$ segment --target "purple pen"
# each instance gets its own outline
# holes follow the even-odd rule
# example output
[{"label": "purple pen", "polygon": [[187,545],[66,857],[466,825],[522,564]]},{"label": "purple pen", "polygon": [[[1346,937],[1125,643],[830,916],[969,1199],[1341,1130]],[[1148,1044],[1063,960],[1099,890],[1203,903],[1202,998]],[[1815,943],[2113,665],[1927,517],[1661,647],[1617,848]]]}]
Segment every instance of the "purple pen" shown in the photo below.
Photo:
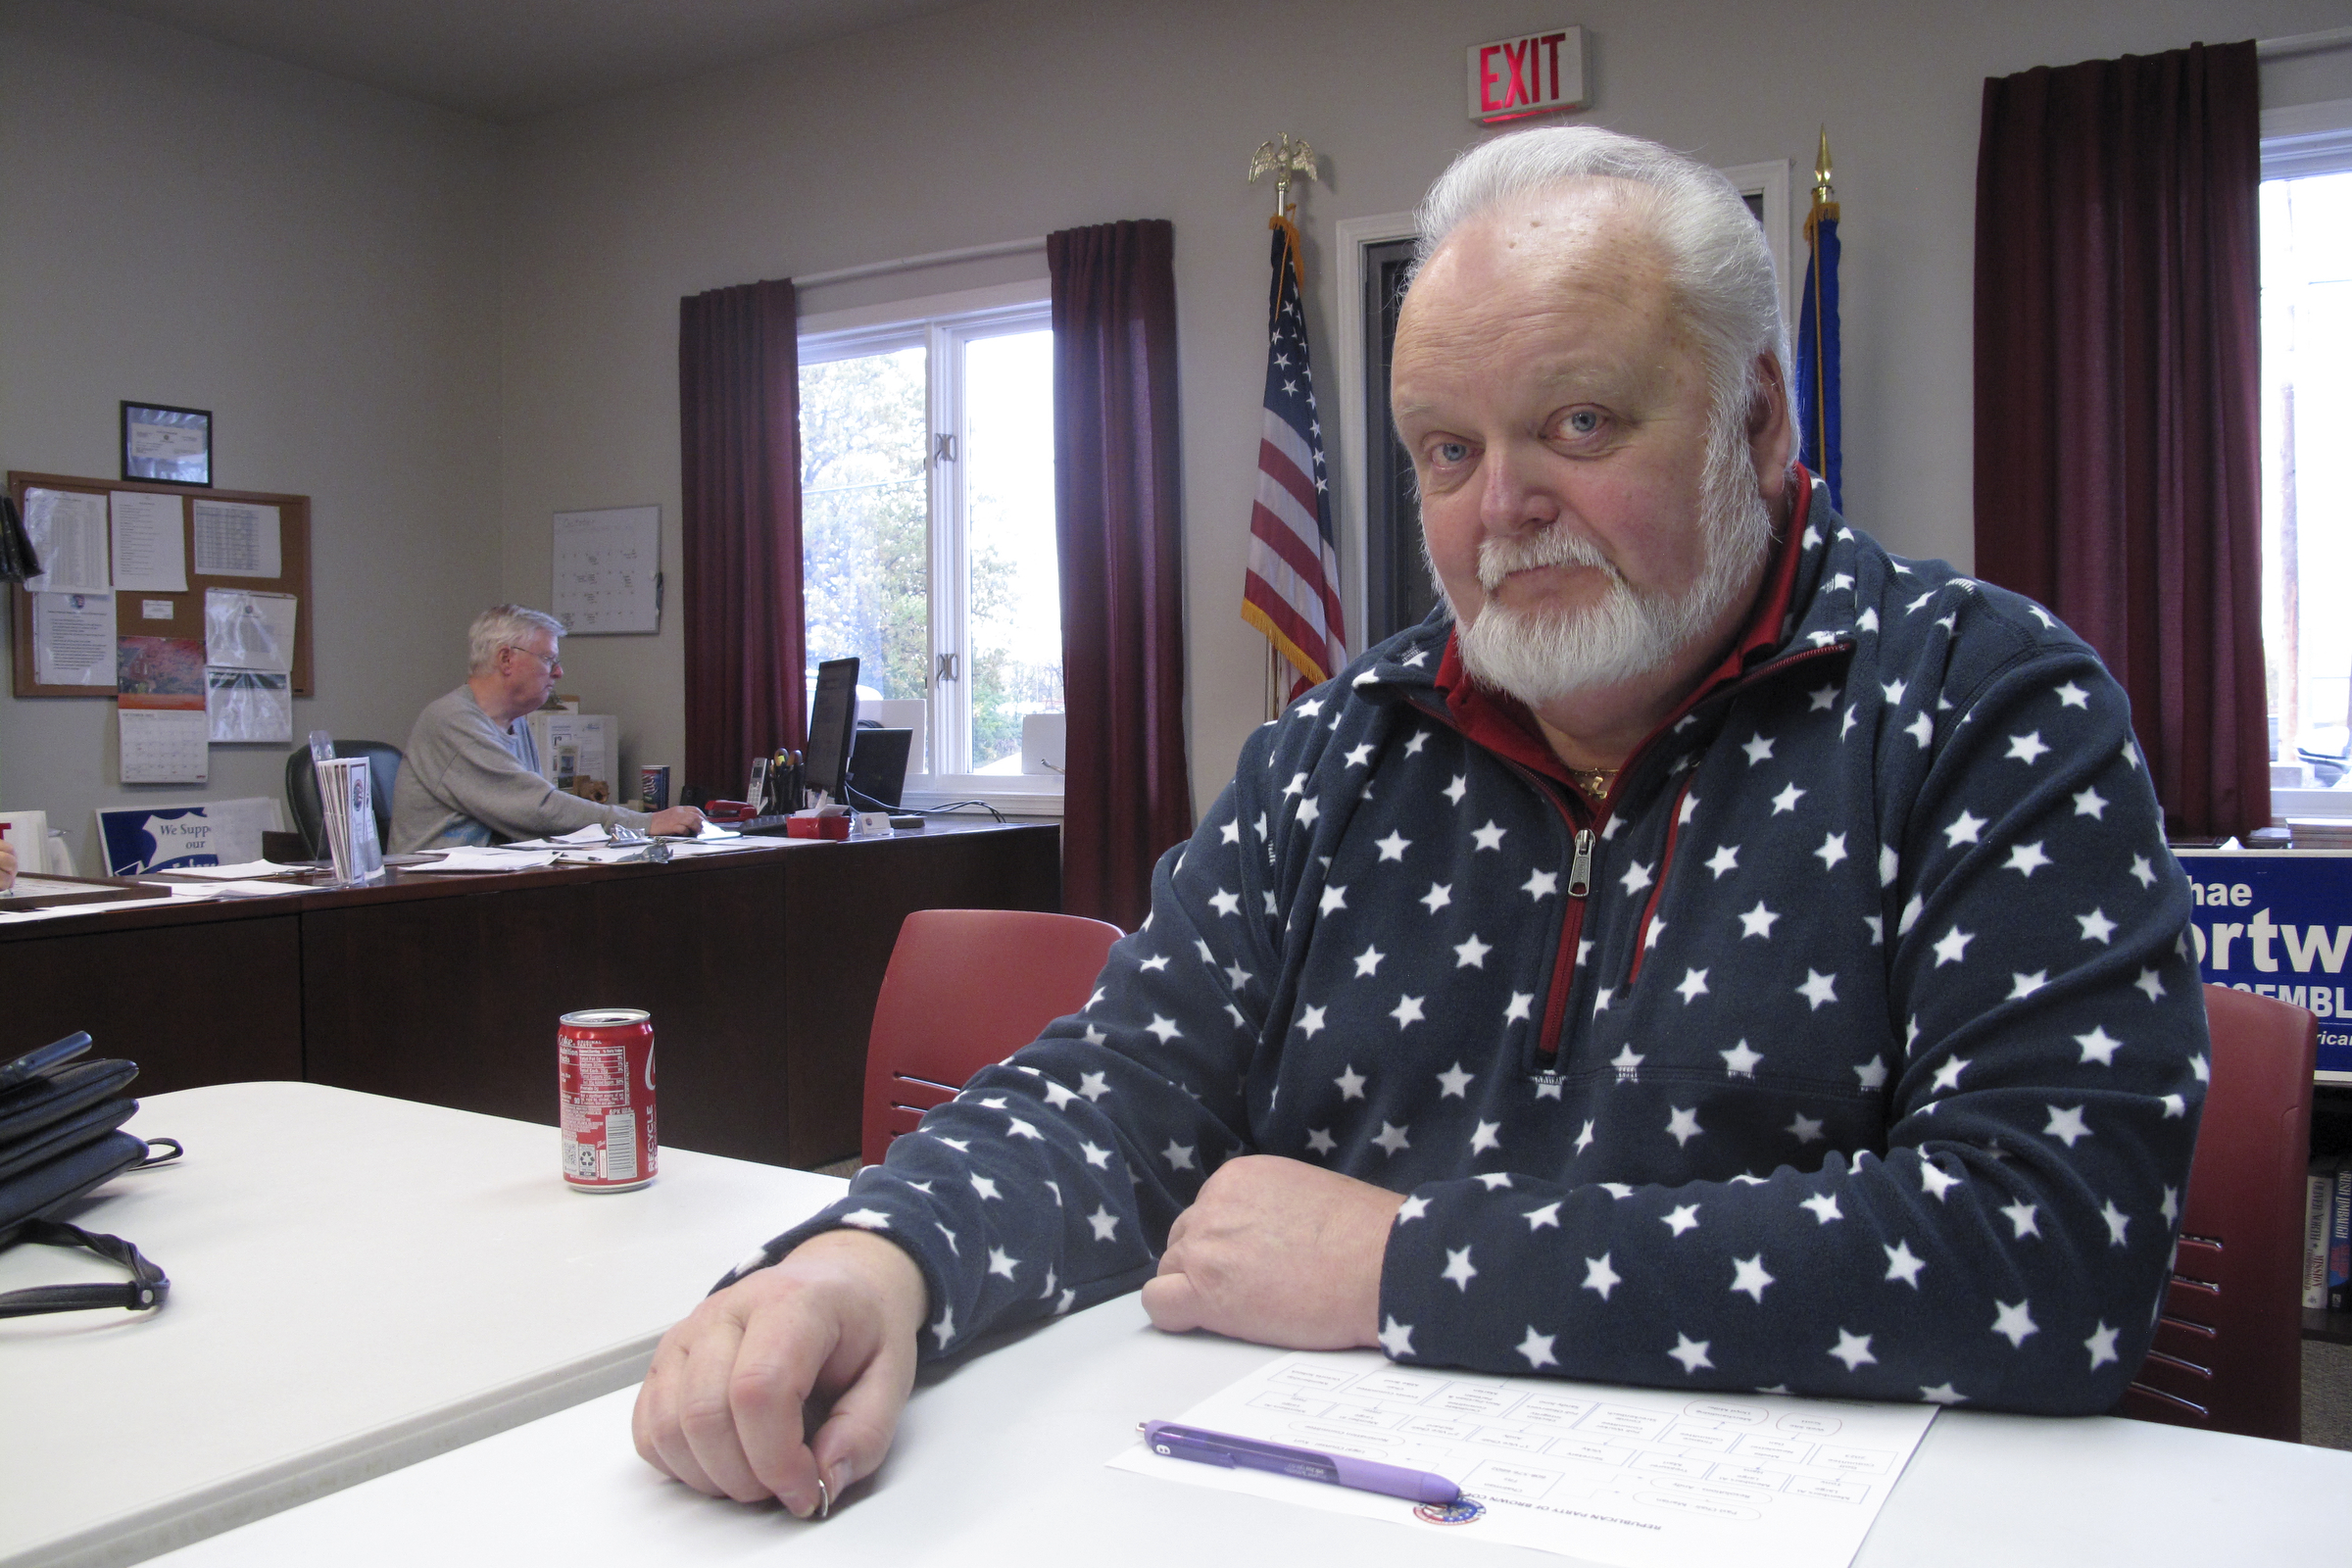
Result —
[{"label": "purple pen", "polygon": [[1460,1498],[1459,1488],[1440,1474],[1276,1444],[1154,1420],[1141,1424],[1147,1445],[1157,1454],[1229,1468],[1249,1468],[1404,1498],[1419,1503],[1451,1504]]}]

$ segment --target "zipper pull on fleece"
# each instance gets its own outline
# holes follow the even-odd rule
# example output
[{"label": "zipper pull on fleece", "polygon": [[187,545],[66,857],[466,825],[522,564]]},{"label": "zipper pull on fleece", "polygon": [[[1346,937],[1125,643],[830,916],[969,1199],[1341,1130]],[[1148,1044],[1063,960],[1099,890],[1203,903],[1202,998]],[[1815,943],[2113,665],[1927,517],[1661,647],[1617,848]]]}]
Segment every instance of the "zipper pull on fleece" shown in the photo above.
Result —
[{"label": "zipper pull on fleece", "polygon": [[1594,840],[1594,833],[1590,828],[1577,830],[1574,842],[1574,851],[1568,893],[1571,898],[1582,899],[1589,895],[1592,847]]}]

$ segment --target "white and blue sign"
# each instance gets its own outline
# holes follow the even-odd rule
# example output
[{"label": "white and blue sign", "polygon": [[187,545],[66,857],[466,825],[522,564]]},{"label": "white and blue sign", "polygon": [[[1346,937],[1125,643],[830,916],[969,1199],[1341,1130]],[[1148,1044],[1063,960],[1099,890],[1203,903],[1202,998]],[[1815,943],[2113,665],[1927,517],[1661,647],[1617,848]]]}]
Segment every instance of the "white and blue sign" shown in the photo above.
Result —
[{"label": "white and blue sign", "polygon": [[2352,856],[2317,853],[2186,851],[2177,857],[2191,883],[2196,903],[2189,930],[2204,979],[2307,1007],[2319,1018],[2318,1071],[2352,1077]]},{"label": "white and blue sign", "polygon": [[98,808],[96,814],[108,875],[126,876],[203,865],[239,864],[262,858],[262,832],[280,830],[283,820],[276,802],[266,797],[169,805]]}]

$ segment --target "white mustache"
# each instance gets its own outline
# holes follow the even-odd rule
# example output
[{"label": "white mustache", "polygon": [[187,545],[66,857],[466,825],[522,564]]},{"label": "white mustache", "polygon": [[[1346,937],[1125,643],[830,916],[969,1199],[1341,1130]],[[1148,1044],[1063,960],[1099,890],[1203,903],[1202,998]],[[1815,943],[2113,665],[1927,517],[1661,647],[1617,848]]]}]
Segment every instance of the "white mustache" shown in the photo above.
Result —
[{"label": "white mustache", "polygon": [[1480,543],[1478,572],[1481,587],[1492,594],[1512,572],[1544,566],[1572,565],[1591,567],[1606,572],[1613,580],[1621,580],[1621,574],[1592,542],[1566,528],[1554,526],[1512,537],[1491,537]]}]

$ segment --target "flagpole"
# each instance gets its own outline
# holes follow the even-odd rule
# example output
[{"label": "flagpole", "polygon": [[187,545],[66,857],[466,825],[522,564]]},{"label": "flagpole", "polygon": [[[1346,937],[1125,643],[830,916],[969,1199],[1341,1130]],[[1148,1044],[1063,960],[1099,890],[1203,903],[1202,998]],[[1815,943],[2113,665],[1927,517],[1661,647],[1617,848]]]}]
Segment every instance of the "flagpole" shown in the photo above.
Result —
[{"label": "flagpole", "polygon": [[1819,225],[1825,219],[1834,222],[1839,219],[1839,205],[1833,199],[1832,167],[1825,126],[1821,127],[1811,205],[1804,228],[1812,257],[1807,275],[1813,291],[1813,366],[1812,412],[1816,428],[1815,456],[1822,466],[1825,482],[1829,459],[1827,428],[1827,374],[1824,338],[1823,270],[1820,254]]}]

